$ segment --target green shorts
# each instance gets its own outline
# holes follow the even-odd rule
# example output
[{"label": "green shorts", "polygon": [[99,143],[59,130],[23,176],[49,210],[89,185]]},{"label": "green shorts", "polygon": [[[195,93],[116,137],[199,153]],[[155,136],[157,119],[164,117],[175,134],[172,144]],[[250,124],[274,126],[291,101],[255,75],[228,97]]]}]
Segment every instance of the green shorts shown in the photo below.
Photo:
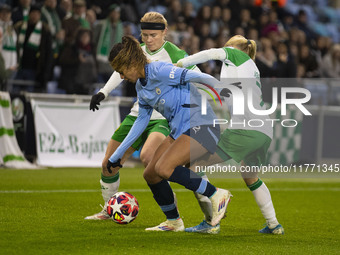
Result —
[{"label": "green shorts", "polygon": [[271,142],[271,139],[266,135],[258,131],[252,130],[242,130],[226,129],[221,136],[218,145],[216,153],[225,161],[232,159],[239,163],[242,159],[248,166],[258,166],[266,164],[266,158],[267,152]]},{"label": "green shorts", "polygon": [[[153,132],[158,132],[164,134],[165,136],[169,136],[170,130],[167,120],[163,119],[159,119],[161,120],[151,120],[145,130],[139,138],[135,141],[131,147],[132,147],[137,150],[139,150],[145,142],[148,136]],[[112,136],[112,139],[119,142],[122,142],[128,134],[132,127],[132,126],[137,118],[138,117],[127,115],[126,117],[118,128]]]}]

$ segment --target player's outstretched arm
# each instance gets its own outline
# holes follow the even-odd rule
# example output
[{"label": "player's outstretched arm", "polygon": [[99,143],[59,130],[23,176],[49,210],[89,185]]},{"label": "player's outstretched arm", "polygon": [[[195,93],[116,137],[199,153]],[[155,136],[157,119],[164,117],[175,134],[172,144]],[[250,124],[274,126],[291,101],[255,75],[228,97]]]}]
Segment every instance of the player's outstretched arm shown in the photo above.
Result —
[{"label": "player's outstretched arm", "polygon": [[120,74],[117,72],[115,70],[109,79],[106,83],[104,87],[99,90],[99,92],[103,93],[105,95],[105,99],[108,96],[111,91],[119,86],[119,85],[123,80],[122,78],[121,80]]},{"label": "player's outstretched arm", "polygon": [[194,71],[188,70],[185,76],[185,82],[197,83],[209,85],[212,87],[220,87],[221,84],[219,80],[210,75],[205,73],[201,73]]},{"label": "player's outstretched arm", "polygon": [[111,172],[111,166],[113,165],[123,167],[120,165],[120,161],[126,151],[141,135],[143,133],[149,122],[152,114],[153,108],[149,106],[144,106],[140,104],[139,107],[139,113],[137,118],[128,134],[120,145],[117,149],[109,159],[108,165],[108,171]]},{"label": "player's outstretched arm", "polygon": [[99,109],[100,102],[106,98],[112,90],[118,87],[119,85],[123,80],[118,72],[113,72],[113,73],[110,78],[106,83],[104,87],[100,89],[98,93],[92,96],[90,104],[90,110],[94,111]]},{"label": "player's outstretched arm", "polygon": [[220,82],[217,79],[210,75],[205,73],[199,72],[193,70],[189,70],[184,68],[178,67],[168,64],[166,64],[155,70],[159,79],[164,82],[168,85],[170,86],[185,85],[189,82],[194,83],[198,83],[211,85],[213,87],[218,86]]},{"label": "player's outstretched arm", "polygon": [[223,61],[226,57],[226,52],[221,48],[215,49],[217,48],[212,48],[214,49],[205,50],[179,60],[177,63],[177,66],[180,67],[186,67],[202,63],[212,60],[218,60]]}]

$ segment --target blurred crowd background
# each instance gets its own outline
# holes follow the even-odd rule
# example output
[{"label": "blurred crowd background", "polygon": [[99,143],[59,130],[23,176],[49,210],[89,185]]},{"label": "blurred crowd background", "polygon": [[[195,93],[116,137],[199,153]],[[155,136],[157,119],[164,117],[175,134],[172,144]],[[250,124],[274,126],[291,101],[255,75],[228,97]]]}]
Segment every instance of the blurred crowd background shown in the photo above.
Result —
[{"label": "blurred crowd background", "polygon": [[[262,77],[293,78],[340,78],[340,0],[334,0],[220,0],[128,0],[122,1],[94,0],[0,0],[0,89],[16,93],[22,91],[67,94],[94,94],[108,79],[112,73],[107,57],[112,45],[120,41],[123,35],[132,35],[140,40],[140,29],[139,20],[147,11],[156,11],[164,14],[169,26],[167,40],[172,42],[189,54],[193,54],[206,49],[222,47],[231,36],[238,34],[257,41],[256,62]],[[219,78],[219,62],[211,61],[199,66],[202,71]],[[134,89],[127,86],[114,91],[114,95],[134,96]]]}]

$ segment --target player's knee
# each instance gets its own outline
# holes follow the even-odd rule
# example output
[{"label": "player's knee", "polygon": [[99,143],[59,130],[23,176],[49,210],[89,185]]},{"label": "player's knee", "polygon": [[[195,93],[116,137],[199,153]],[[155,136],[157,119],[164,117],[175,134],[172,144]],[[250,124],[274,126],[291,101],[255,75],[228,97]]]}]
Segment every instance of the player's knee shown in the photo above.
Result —
[{"label": "player's knee", "polygon": [[146,168],[143,173],[143,177],[147,183],[153,183],[155,173],[148,168]]},{"label": "player's knee", "polygon": [[165,163],[161,161],[160,161],[156,163],[155,167],[155,171],[159,177],[161,177],[163,179],[169,179],[169,178],[171,174],[171,168]]},{"label": "player's knee", "polygon": [[147,150],[146,152],[142,151],[140,155],[140,158],[144,166],[147,167],[147,165],[151,162],[153,154],[152,156]]}]

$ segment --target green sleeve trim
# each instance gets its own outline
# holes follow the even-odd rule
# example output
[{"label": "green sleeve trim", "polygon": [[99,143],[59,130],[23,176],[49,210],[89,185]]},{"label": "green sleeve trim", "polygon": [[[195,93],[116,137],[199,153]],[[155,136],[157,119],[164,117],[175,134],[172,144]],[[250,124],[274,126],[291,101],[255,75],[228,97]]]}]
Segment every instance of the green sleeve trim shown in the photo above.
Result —
[{"label": "green sleeve trim", "polygon": [[5,99],[1,100],[0,98],[0,106],[6,108],[8,108],[10,105],[9,100],[3,100]]},{"label": "green sleeve trim", "polygon": [[259,177],[258,180],[254,183],[248,186],[248,188],[251,190],[249,191],[253,191],[259,188],[262,184],[263,183],[261,179]]},{"label": "green sleeve trim", "polygon": [[[180,49],[175,45],[170,42],[166,42],[166,43],[164,46],[164,48],[168,53],[170,57],[173,64],[177,63],[177,61],[184,58],[188,56],[188,55],[185,51]],[[194,65],[186,67],[186,69],[193,70],[196,66],[197,65]]]},{"label": "green sleeve trim", "polygon": [[113,183],[118,181],[119,179],[119,171],[116,175],[112,176],[104,176],[101,172],[101,180],[105,183]]},{"label": "green sleeve trim", "polygon": [[4,135],[13,136],[14,136],[14,129],[7,129],[4,127],[0,127],[0,137]]},{"label": "green sleeve trim", "polygon": [[240,66],[241,65],[247,61],[251,59],[250,58],[247,54],[240,50],[233,48],[227,47],[222,48],[225,50],[226,54],[226,58],[230,61],[236,66]]},{"label": "green sleeve trim", "polygon": [[21,156],[11,155],[5,155],[7,156],[3,157],[3,162],[5,163],[11,161],[25,161],[25,158]]},{"label": "green sleeve trim", "polygon": [[[170,42],[166,42],[164,46],[164,48],[167,52],[168,53],[170,58],[171,58],[172,63],[177,63],[177,61],[189,55],[185,52],[185,51],[178,48],[177,46]],[[190,69],[189,66],[188,69]]]}]

